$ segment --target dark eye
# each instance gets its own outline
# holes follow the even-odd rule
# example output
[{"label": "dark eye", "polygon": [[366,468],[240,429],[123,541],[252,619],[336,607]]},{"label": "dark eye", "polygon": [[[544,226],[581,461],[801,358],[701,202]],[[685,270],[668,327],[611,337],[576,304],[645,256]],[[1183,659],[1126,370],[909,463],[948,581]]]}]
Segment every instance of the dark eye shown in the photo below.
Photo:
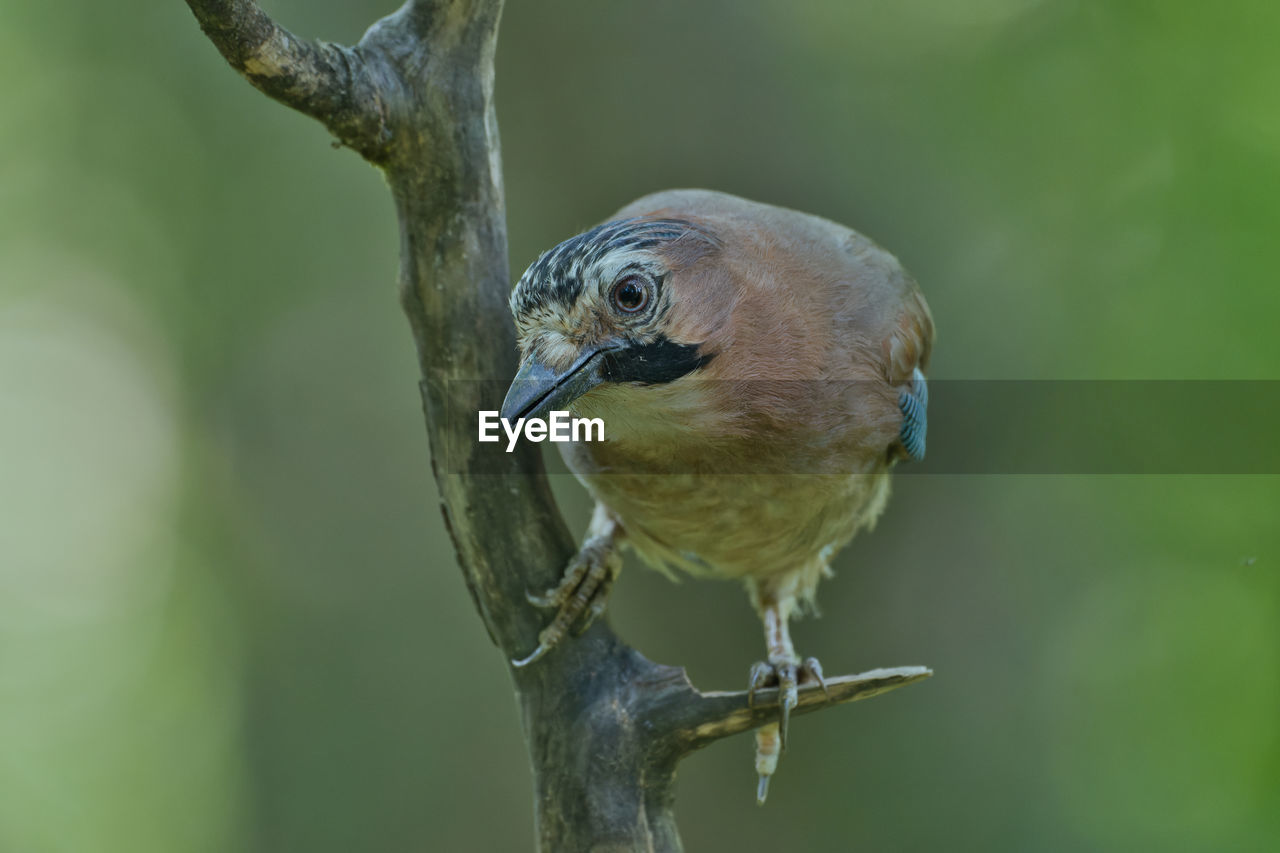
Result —
[{"label": "dark eye", "polygon": [[616,283],[611,292],[611,299],[614,306],[619,310],[625,313],[636,313],[642,310],[648,305],[650,297],[650,291],[645,280],[641,276],[626,276]]}]

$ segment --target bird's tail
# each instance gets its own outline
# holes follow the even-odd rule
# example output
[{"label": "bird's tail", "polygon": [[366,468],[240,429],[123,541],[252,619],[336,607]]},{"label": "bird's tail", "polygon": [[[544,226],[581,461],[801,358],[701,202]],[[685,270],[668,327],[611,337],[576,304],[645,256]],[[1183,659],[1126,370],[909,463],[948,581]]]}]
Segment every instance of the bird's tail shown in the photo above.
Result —
[{"label": "bird's tail", "polygon": [[782,742],[779,723],[775,722],[761,727],[755,731],[756,756],[755,765],[758,776],[757,801],[760,806],[766,802],[770,778],[776,770]]}]

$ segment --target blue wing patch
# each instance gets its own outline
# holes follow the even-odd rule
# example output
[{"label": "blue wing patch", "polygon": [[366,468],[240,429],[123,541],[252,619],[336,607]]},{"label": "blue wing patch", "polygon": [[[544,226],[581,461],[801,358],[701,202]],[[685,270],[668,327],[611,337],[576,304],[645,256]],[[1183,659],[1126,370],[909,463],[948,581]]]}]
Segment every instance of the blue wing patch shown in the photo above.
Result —
[{"label": "blue wing patch", "polygon": [[920,369],[916,368],[913,374],[911,388],[900,391],[899,406],[904,415],[900,431],[900,439],[910,458],[918,462],[924,458],[926,446],[928,393],[926,380]]}]

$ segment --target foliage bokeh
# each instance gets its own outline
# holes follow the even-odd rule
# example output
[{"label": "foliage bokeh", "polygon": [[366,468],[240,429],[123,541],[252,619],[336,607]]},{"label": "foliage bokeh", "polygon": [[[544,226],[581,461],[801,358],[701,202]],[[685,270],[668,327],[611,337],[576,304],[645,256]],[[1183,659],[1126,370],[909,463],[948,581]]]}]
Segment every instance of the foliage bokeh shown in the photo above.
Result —
[{"label": "foliage bokeh", "polygon": [[[471,606],[435,507],[409,335],[395,298],[397,225],[380,176],[308,120],[259,96],[224,66],[182,3],[2,0],[0,13],[0,553],[0,851],[517,850],[530,846],[531,786],[507,675]],[[922,281],[941,331],[932,376],[947,378],[1277,379],[1280,243],[1278,6],[1265,2],[1100,2],[1096,0],[587,2],[509,3],[497,60],[513,276],[540,251],[652,189],[701,185],[825,215],[863,230],[897,253]],[[881,526],[842,555],[820,598],[825,617],[797,625],[797,644],[835,672],[926,662],[938,671],[931,683],[799,721],[766,809],[754,806],[749,740],[719,743],[682,766],[678,813],[689,850],[1134,850],[1269,850],[1280,833],[1280,479],[1257,477],[903,477]],[[700,687],[740,688],[759,649],[758,625],[734,585],[667,581],[630,563],[612,601],[613,624],[651,659],[686,665]],[[294,32],[351,42],[393,3],[267,3]],[[566,512],[581,528],[588,505],[575,483],[557,482]]]}]

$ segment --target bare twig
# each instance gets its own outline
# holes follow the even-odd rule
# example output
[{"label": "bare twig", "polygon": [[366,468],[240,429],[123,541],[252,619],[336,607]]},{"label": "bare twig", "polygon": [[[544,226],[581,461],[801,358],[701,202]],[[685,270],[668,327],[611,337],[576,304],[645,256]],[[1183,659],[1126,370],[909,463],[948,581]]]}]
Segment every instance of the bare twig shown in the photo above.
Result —
[{"label": "bare twig", "polygon": [[[751,702],[746,692],[700,692],[700,701],[684,703],[670,719],[671,728],[696,748],[721,738],[752,730],[779,718],[777,688],[758,691]],[[796,716],[834,705],[848,703],[875,696],[930,677],[933,672],[925,667],[900,667],[888,669],[877,669],[855,675],[826,678],[826,693],[816,685],[808,686],[799,693],[799,703],[791,713]]]},{"label": "bare twig", "polygon": [[[251,0],[187,0],[205,32],[235,69],[266,94],[321,121],[343,142],[383,169],[396,202],[401,230],[400,298],[417,343],[424,410],[441,506],[467,585],[492,639],[508,661],[535,646],[544,615],[526,603],[526,591],[552,586],[575,547],[554,502],[534,443],[523,443],[496,463],[504,468],[477,475],[452,462],[474,454],[474,411],[499,408],[499,384],[515,373],[514,331],[506,307],[509,277],[497,127],[493,107],[493,57],[502,0],[414,0],[372,26],[356,48],[300,40],[273,22]],[[760,690],[752,707],[745,693],[699,693],[681,669],[652,663],[621,642],[602,620],[577,639],[563,644],[535,665],[513,671],[534,773],[539,841],[543,850],[680,850],[674,818],[674,773],[678,760],[701,745],[776,720],[776,692]],[[874,695],[928,677],[928,669],[914,667],[829,678],[830,702],[818,689],[801,692],[797,714]]]},{"label": "bare twig", "polygon": [[258,89],[279,101],[323,122],[340,141],[374,162],[380,160],[388,137],[381,95],[360,54],[360,49],[300,39],[274,22],[253,0],[186,0],[205,33],[230,64]]}]

